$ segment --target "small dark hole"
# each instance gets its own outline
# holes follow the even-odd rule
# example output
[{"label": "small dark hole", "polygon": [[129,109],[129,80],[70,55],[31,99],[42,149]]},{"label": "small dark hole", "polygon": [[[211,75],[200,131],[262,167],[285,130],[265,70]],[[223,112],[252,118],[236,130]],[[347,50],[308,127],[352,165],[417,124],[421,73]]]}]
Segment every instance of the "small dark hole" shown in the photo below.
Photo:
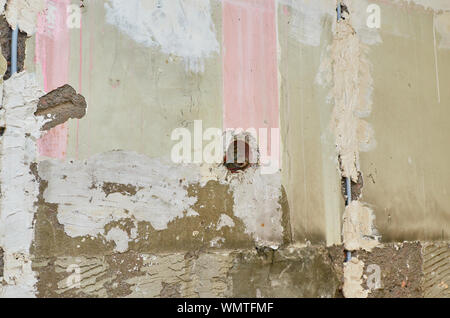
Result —
[{"label": "small dark hole", "polygon": [[5,127],[0,127],[0,137],[2,137],[3,136],[6,129]]},{"label": "small dark hole", "polygon": [[250,157],[250,146],[248,142],[237,138],[234,138],[233,142],[229,146],[225,155],[224,160],[224,165],[230,172],[235,173],[242,171],[248,168],[251,164]]}]

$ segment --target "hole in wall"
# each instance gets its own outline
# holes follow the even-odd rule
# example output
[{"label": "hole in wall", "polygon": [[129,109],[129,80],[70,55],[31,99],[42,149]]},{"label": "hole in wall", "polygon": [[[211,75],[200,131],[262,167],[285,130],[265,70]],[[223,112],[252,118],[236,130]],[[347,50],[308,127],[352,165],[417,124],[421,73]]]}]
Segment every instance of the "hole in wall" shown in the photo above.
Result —
[{"label": "hole in wall", "polygon": [[[2,53],[7,62],[7,69],[3,78],[5,81],[9,78],[11,74],[11,50],[12,30],[7,21],[4,15],[0,15],[0,44],[2,51]],[[27,34],[19,30],[18,38],[17,57],[17,72],[21,72],[24,68],[25,52],[25,42],[27,38]]]},{"label": "hole in wall", "polygon": [[250,145],[250,141],[249,136],[245,135],[240,136],[234,136],[227,149],[225,154],[223,163],[226,168],[232,173],[237,173],[246,170],[254,164],[254,160],[253,150]]},{"label": "hole in wall", "polygon": [[1,138],[4,134],[6,129],[6,127],[0,127],[0,136]]},{"label": "hole in wall", "polygon": [[[358,180],[357,182],[351,181],[351,188],[352,200],[357,200],[361,197],[362,193],[362,189],[364,184],[363,179],[361,172],[358,172]],[[346,185],[346,178],[342,176],[341,181],[341,188],[342,194],[345,200],[347,200]]]},{"label": "hole in wall", "polygon": [[[347,13],[348,16],[350,14],[348,8],[345,4],[339,3],[338,2],[338,6],[340,6],[341,10],[341,19],[344,20],[345,20],[345,16],[344,13]],[[336,7],[336,11],[338,14],[338,7]]]}]

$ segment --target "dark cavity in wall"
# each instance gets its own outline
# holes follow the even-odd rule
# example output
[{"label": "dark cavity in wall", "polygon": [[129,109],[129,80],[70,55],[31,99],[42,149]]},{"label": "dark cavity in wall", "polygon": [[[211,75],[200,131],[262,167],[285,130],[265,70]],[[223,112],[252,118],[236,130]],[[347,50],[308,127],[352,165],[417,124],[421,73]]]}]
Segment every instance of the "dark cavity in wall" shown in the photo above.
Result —
[{"label": "dark cavity in wall", "polygon": [[248,136],[240,137],[236,136],[230,144],[228,148],[224,157],[224,164],[227,169],[232,173],[236,173],[240,171],[243,171],[250,167],[252,162],[252,150],[249,144]]},{"label": "dark cavity in wall", "polygon": [[[357,200],[361,197],[362,191],[362,189],[364,185],[363,178],[361,172],[358,172],[358,180],[357,182],[351,181],[351,190],[352,200]],[[345,200],[347,200],[346,179],[347,178],[343,177],[341,179],[341,188],[342,194]]]},{"label": "dark cavity in wall", "polygon": [[[0,43],[3,55],[7,61],[7,70],[3,78],[4,80],[8,79],[11,75],[11,50],[12,30],[9,25],[4,15],[0,15]],[[25,51],[25,42],[27,37],[26,33],[19,31],[18,37],[17,58],[17,71],[20,72],[24,69]]]}]

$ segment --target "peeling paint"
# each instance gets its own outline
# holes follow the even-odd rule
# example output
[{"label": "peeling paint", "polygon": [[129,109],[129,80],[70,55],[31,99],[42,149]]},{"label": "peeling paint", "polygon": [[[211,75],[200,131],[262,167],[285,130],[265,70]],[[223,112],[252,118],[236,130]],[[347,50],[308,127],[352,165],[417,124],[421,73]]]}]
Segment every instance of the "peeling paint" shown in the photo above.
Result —
[{"label": "peeling paint", "polygon": [[[129,218],[137,229],[137,222],[149,222],[156,231],[166,230],[169,223],[179,218],[200,216],[194,207],[198,199],[195,194],[189,194],[189,186],[199,184],[201,179],[200,167],[195,165],[175,165],[158,158],[153,159],[131,152],[115,151],[98,155],[84,161],[63,162],[56,160],[41,161],[38,166],[39,176],[48,183],[43,195],[46,202],[58,205],[57,221],[63,225],[66,233],[71,237],[96,236],[100,235],[115,242],[118,249],[122,251],[127,250],[123,240],[129,241],[134,238],[116,230],[110,234],[106,232],[105,225]],[[282,243],[283,228],[281,224],[282,210],[279,201],[281,194],[281,183],[279,174],[262,176],[259,168],[254,167],[243,174],[236,174],[227,179],[216,180],[225,185],[228,185],[234,201],[233,214],[245,224],[245,233],[252,235],[257,244],[277,247]],[[216,224],[217,230],[234,227],[235,221],[223,213]],[[105,184],[127,185],[127,190],[133,188],[133,193],[121,191],[110,191],[111,187],[105,189]],[[219,166],[218,171],[226,168]]]},{"label": "peeling paint", "polygon": [[224,227],[234,227],[235,225],[234,221],[227,215],[226,214],[222,214],[220,217],[219,221],[216,228],[218,230],[222,229]]},{"label": "peeling paint", "polygon": [[204,60],[220,50],[211,16],[210,0],[110,0],[105,4],[106,14],[106,21],[114,26],[137,42],[147,47],[159,47],[163,53],[183,58],[188,70],[196,73],[204,71]]},{"label": "peeling paint", "polygon": [[113,228],[108,231],[108,232],[105,238],[110,241],[114,241],[116,246],[115,247],[115,251],[119,252],[120,253],[126,252],[128,249],[128,242],[132,239],[136,239],[137,235],[136,231],[132,231],[134,235],[129,236],[127,232],[119,228]]},{"label": "peeling paint", "polygon": [[4,82],[3,92],[2,113],[3,121],[6,127],[1,140],[0,156],[1,166],[6,168],[1,169],[0,176],[2,195],[0,206],[0,242],[5,254],[4,276],[6,280],[6,284],[1,291],[1,295],[5,297],[32,297],[34,293],[34,284],[36,279],[32,272],[29,251],[33,238],[33,219],[36,211],[35,202],[39,193],[38,184],[34,181],[34,177],[30,172],[30,165],[36,160],[37,152],[36,140],[40,137],[40,129],[45,122],[43,118],[34,116],[39,98],[44,93],[39,88],[34,74],[23,72],[14,75]]}]

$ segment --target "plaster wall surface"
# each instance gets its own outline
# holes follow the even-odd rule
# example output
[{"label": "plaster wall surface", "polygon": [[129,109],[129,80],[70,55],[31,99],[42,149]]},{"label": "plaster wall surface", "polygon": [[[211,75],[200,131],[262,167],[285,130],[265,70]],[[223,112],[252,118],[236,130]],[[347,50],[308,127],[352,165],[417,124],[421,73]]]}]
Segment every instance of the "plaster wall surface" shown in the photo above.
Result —
[{"label": "plaster wall surface", "polygon": [[[30,278],[23,284],[33,296],[71,296],[208,297],[237,296],[334,297],[342,295],[343,272],[342,219],[344,200],[336,132],[333,128],[339,87],[354,93],[362,103],[350,116],[372,133],[376,142],[360,142],[354,164],[362,175],[362,182],[354,180],[355,198],[369,206],[367,220],[375,213],[375,225],[383,242],[449,240],[450,223],[450,170],[448,163],[449,114],[450,49],[449,7],[437,0],[424,5],[424,1],[344,0],[349,12],[344,27],[337,25],[334,0],[227,1],[210,0],[156,1],[92,0],[88,1],[46,0],[47,10],[38,16],[36,34],[26,40],[25,74],[35,73],[46,93],[68,82],[88,102],[85,116],[54,127],[37,141],[37,150],[24,155],[27,186],[34,188],[29,204],[34,227],[27,227],[26,264]],[[381,245],[368,252],[356,251],[355,268],[348,276],[356,275],[361,293],[371,297],[448,295],[448,265],[439,255],[447,255],[447,243],[408,243],[404,245]],[[173,129],[186,128],[194,134],[194,120],[202,120],[203,127],[224,129],[248,119],[248,123],[280,129],[281,165],[274,174],[264,175],[257,164],[238,174],[231,174],[223,164],[176,164],[170,161]],[[355,69],[366,89],[336,82],[337,77],[330,62],[340,60],[332,52],[350,53],[349,70]],[[382,267],[384,289],[372,292],[364,275],[374,262]],[[24,267],[14,262],[7,248],[0,246],[3,258],[0,274]],[[369,3],[380,6],[381,28],[372,28],[367,25]],[[82,269],[81,287],[73,291],[66,283],[73,264]],[[79,24],[65,23],[72,4],[82,12]],[[344,33],[357,50],[337,48]],[[397,269],[385,262],[398,255]],[[269,29],[267,42],[254,40]],[[186,40],[179,34],[190,34],[196,45]],[[370,71],[361,75],[363,60]],[[251,16],[249,8],[257,8],[259,14]],[[31,137],[17,130],[24,141]],[[233,80],[247,82],[238,86]],[[309,248],[311,242],[321,247]],[[227,45],[237,45],[227,51]],[[3,216],[12,211],[0,211]]]}]

